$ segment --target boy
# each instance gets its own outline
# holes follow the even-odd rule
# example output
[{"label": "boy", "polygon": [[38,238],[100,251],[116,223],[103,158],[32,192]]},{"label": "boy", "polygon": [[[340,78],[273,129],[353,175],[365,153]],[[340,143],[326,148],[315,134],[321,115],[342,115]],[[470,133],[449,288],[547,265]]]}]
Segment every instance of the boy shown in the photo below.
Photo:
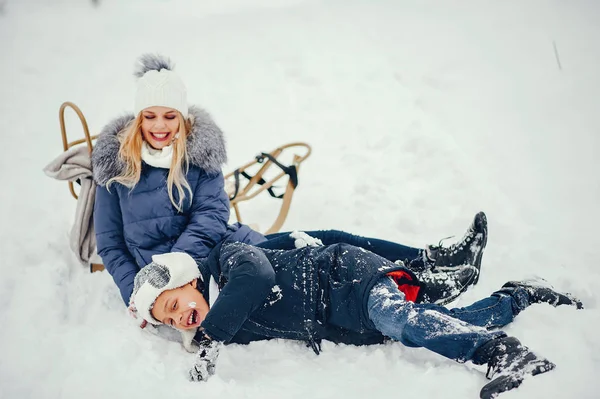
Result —
[{"label": "boy", "polygon": [[538,283],[508,282],[498,291],[466,308],[448,309],[434,304],[420,303],[427,289],[410,270],[363,249],[345,244],[301,248],[287,251],[262,249],[238,242],[226,242],[217,246],[199,266],[188,254],[172,253],[154,256],[152,263],[142,269],[136,277],[131,306],[145,321],[156,325],[164,323],[182,331],[195,333],[200,347],[189,376],[194,380],[206,380],[214,371],[220,343],[247,343],[258,340],[280,338],[306,341],[316,353],[320,352],[320,340],[326,339],[334,342],[359,345],[381,343],[387,337],[413,347],[424,347],[451,359],[489,365],[487,377],[494,379],[481,389],[480,398],[492,398],[503,392],[519,386],[525,376],[543,373],[556,367],[550,361],[533,353],[516,339],[499,330],[491,331],[487,329],[507,325],[521,311],[531,304],[545,302],[554,305],[571,305],[582,309],[582,303],[567,294],[562,294]]}]

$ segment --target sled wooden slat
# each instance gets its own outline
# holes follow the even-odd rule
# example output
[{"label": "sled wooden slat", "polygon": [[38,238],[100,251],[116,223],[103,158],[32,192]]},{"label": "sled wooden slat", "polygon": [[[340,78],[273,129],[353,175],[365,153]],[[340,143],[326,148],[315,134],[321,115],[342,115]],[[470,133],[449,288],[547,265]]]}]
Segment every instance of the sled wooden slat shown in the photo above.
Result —
[{"label": "sled wooden slat", "polygon": [[[291,178],[287,184],[286,190],[282,199],[282,204],[278,215],[274,223],[269,229],[265,231],[265,235],[274,233],[278,232],[281,228],[287,217],[288,212],[290,207],[292,198],[295,188],[292,183]],[[299,170],[299,166],[301,161],[297,161],[301,158],[296,155],[294,157],[294,163],[296,166],[297,173]]]},{"label": "sled wooden slat", "polygon": [[[59,109],[59,119],[63,146],[63,150],[66,151],[72,147],[85,142],[91,155],[93,148],[92,140],[96,139],[98,136],[90,136],[89,130],[87,122],[81,110],[73,102],[64,102]],[[85,138],[69,142],[67,137],[65,119],[65,110],[68,108],[73,109],[79,118],[83,128]],[[68,184],[71,195],[78,200],[78,196],[75,192],[73,182],[69,180]]]},{"label": "sled wooden slat", "polygon": [[[230,202],[235,212],[238,222],[242,222],[238,204],[252,199],[261,193],[270,188],[279,180],[288,175],[283,171],[278,174],[257,187],[256,186],[263,177],[266,171],[275,164],[271,160],[267,159],[258,171]],[[279,212],[274,222],[263,234],[269,234],[278,232],[281,228],[287,217],[295,188],[292,183],[291,179],[288,179]],[[301,162],[305,160],[311,153],[311,148],[308,144],[300,142],[295,142],[284,145],[275,149],[269,153],[272,157],[276,159],[281,155],[284,150],[296,147],[304,149],[304,155],[293,154],[293,164],[296,168],[298,174]],[[254,165],[259,161],[255,160],[244,165],[236,170],[241,172]],[[226,180],[234,176],[235,170],[224,176]]]},{"label": "sled wooden slat", "polygon": [[103,264],[97,263],[91,263],[90,266],[90,271],[91,273],[104,270],[105,268]]}]

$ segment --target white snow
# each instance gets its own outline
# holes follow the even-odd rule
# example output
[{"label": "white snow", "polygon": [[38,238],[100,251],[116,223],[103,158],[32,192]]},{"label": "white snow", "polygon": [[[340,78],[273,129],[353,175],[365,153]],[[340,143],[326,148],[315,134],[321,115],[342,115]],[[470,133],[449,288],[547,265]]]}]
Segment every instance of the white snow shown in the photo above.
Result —
[{"label": "white snow", "polygon": [[[506,281],[540,274],[559,288],[579,295],[587,308],[583,311],[535,304],[505,330],[557,364],[556,370],[532,379],[500,398],[598,398],[600,343],[598,237],[600,189],[598,174],[600,87],[600,3],[590,0],[554,1],[312,0],[208,0],[101,0],[97,8],[84,0],[1,0],[0,5],[0,113],[4,145],[0,165],[3,188],[0,200],[0,262],[0,398],[9,398],[358,398],[369,397],[476,398],[486,381],[483,368],[453,362],[428,351],[395,344],[369,347],[336,346],[325,342],[320,357],[300,342],[265,342],[222,348],[215,377],[205,384],[187,382],[187,372],[194,358],[177,343],[140,329],[127,312],[108,273],[89,274],[70,251],[67,238],[76,208],[65,183],[47,178],[41,169],[62,151],[57,114],[61,102],[72,101],[81,107],[96,134],[109,119],[133,108],[133,63],[143,51],[169,54],[188,87],[190,102],[206,107],[226,133],[231,169],[285,142],[307,141],[314,149],[300,171],[299,184],[284,230],[338,229],[421,247],[451,235],[460,237],[477,211],[485,210],[489,221],[489,239],[479,284],[454,303],[460,307],[493,291]],[[245,208],[247,221],[269,226],[277,209],[267,198]],[[70,114],[67,121],[72,139],[80,136],[77,118]]]}]

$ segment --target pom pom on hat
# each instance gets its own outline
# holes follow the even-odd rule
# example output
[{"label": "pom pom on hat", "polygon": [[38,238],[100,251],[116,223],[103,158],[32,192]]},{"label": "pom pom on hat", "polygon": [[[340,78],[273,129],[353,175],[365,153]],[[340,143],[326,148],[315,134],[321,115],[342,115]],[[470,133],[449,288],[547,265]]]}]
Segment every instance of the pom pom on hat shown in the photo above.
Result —
[{"label": "pom pom on hat", "polygon": [[152,316],[151,311],[159,295],[164,291],[181,287],[195,279],[200,278],[200,272],[194,259],[188,254],[180,252],[173,252],[171,253],[161,254],[152,256],[152,262],[140,270],[135,277],[134,282],[134,288],[130,301],[129,310],[135,314],[139,315],[145,321],[154,325],[158,325],[163,324]]},{"label": "pom pom on hat", "polygon": [[154,106],[161,106],[171,108],[179,111],[186,119],[188,115],[187,92],[185,85],[177,73],[173,71],[174,65],[169,58],[160,55],[148,54],[144,54],[139,59],[133,74],[138,78],[134,107],[134,113],[137,115],[146,108]]},{"label": "pom pom on hat", "polygon": [[172,62],[169,58],[158,54],[157,55],[149,54],[143,54],[138,60],[134,74],[138,78],[142,78],[144,74],[151,70],[160,71],[163,69],[173,71],[175,65]]}]

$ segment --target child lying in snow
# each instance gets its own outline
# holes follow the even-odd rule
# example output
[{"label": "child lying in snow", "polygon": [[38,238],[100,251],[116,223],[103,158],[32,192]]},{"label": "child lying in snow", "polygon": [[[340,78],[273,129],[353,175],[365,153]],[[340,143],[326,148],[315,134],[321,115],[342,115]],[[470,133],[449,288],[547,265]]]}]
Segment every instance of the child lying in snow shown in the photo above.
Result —
[{"label": "child lying in snow", "polygon": [[412,347],[424,347],[448,358],[488,366],[487,378],[494,379],[481,389],[480,398],[490,398],[520,385],[525,375],[536,375],[553,369],[555,365],[548,360],[535,354],[513,337],[509,337],[502,331],[488,329],[509,324],[518,313],[533,303],[545,302],[554,305],[572,305],[582,309],[582,303],[568,294],[562,294],[537,282],[509,282],[490,296],[464,308],[449,309],[434,304],[420,303],[428,288],[408,269],[361,248],[342,244],[286,250],[268,250],[237,242],[226,242],[216,246],[200,266],[186,253],[171,253],[153,256],[153,261],[137,274],[130,307],[147,322],[156,325],[163,323],[195,335],[200,347],[190,372],[191,379],[201,381],[213,374],[221,343],[244,343],[273,338],[280,338],[306,341],[318,355],[321,340],[360,345],[381,343],[387,337]]}]

